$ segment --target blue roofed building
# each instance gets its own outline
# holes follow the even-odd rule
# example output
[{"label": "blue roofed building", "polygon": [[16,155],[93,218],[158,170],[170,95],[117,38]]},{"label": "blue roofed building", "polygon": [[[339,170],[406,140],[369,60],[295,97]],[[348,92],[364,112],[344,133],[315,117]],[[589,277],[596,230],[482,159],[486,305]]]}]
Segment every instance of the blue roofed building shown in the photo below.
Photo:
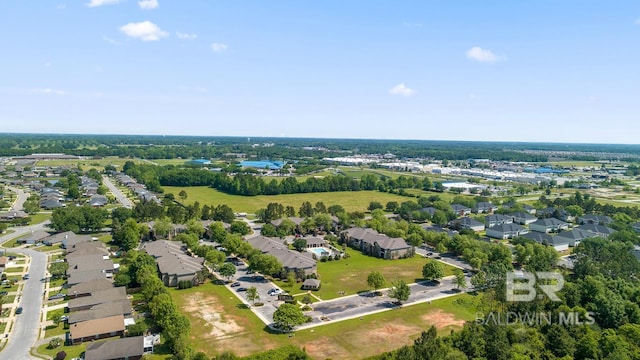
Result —
[{"label": "blue roofed building", "polygon": [[278,170],[282,169],[286,162],[284,161],[259,160],[257,161],[241,161],[240,164],[243,167],[248,167],[260,169]]}]

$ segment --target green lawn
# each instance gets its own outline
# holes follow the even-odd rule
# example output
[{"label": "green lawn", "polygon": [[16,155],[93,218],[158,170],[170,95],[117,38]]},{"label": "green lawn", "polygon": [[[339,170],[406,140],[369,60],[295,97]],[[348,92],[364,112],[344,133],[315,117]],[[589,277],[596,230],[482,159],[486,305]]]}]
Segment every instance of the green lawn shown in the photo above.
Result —
[{"label": "green lawn", "polygon": [[62,322],[57,325],[50,325],[46,327],[45,328],[45,338],[47,338],[55,336],[59,336],[63,338],[67,330],[63,328],[65,327],[64,326]]},{"label": "green lawn", "polygon": [[[342,296],[338,293],[343,291],[346,296],[369,290],[366,280],[371,271],[380,271],[387,281],[387,287],[391,286],[391,281],[402,280],[411,283],[423,280],[422,273],[423,266],[429,261],[435,261],[417,255],[411,258],[391,260],[387,260],[365,255],[358,251],[348,248],[347,252],[351,258],[336,261],[318,262],[318,269],[319,278],[322,282],[320,290],[312,292],[323,300],[333,299]],[[303,293],[307,290],[301,290],[299,284],[289,288],[285,282],[277,281],[278,285],[292,294]],[[453,267],[444,264],[446,276],[453,274]]]},{"label": "green lawn", "polygon": [[441,334],[448,334],[451,330],[460,329],[463,321],[473,319],[475,312],[481,301],[479,296],[464,294],[434,301],[430,304],[425,303],[370,315],[363,318],[343,321],[296,332],[294,336],[271,333],[259,319],[249,310],[244,308],[239,300],[224,286],[208,283],[202,286],[184,290],[171,289],[170,293],[174,301],[190,320],[192,345],[196,351],[204,351],[209,357],[224,351],[231,351],[239,355],[244,356],[291,344],[305,349],[310,356],[315,359],[331,358],[335,360],[344,359],[365,358],[385,351],[389,351],[410,343],[432,324],[437,326]]},{"label": "green lawn", "polygon": [[38,214],[29,215],[30,221],[29,220],[29,225],[33,225],[41,223],[49,219],[51,219],[50,218],[52,214],[50,213],[36,213]]},{"label": "green lawn", "polygon": [[23,235],[19,236],[3,243],[2,246],[6,247],[7,248],[11,248],[19,246],[20,244],[17,243],[18,238],[19,238]]},{"label": "green lawn", "polygon": [[[51,358],[55,358],[56,354],[61,351],[65,351],[67,355],[65,359],[79,358],[81,354],[85,351],[86,347],[86,343],[70,346],[64,346],[64,345],[54,349],[48,349],[48,344],[43,344],[37,347],[37,352],[40,354],[50,356]],[[62,337],[62,338],[64,342],[64,337]]]},{"label": "green lawn", "polygon": [[314,204],[321,201],[327,206],[336,204],[342,206],[348,211],[366,211],[368,206],[371,201],[377,201],[385,204],[390,201],[394,201],[401,202],[406,201],[410,198],[392,194],[373,191],[337,192],[311,193],[301,194],[270,195],[250,196],[229,195],[208,187],[176,187],[164,186],[165,193],[173,193],[177,199],[180,191],[184,190],[188,196],[185,202],[187,205],[197,201],[202,205],[214,205],[225,204],[229,206],[236,212],[240,212],[255,213],[258,209],[265,208],[270,202],[278,202],[285,206],[289,205],[293,206],[297,210],[304,201],[308,201]]},{"label": "green lawn", "polygon": [[24,270],[24,268],[22,267],[9,267],[5,269],[6,274],[7,273],[14,273],[23,272]]},{"label": "green lawn", "polygon": [[34,248],[34,250],[41,252],[47,252],[61,249],[61,244],[54,244],[56,245],[48,246],[44,246],[44,245]]}]

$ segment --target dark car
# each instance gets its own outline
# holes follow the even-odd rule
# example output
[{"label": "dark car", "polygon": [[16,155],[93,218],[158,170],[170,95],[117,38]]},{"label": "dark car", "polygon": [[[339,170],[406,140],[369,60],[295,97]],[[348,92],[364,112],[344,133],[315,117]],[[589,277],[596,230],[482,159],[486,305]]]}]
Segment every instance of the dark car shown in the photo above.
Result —
[{"label": "dark car", "polygon": [[51,295],[49,298],[49,300],[54,300],[66,298],[64,297],[67,296],[63,293],[58,293],[54,295]]},{"label": "dark car", "polygon": [[0,296],[4,296],[8,295],[8,292],[6,291],[1,291],[0,294]]},{"label": "dark car", "polygon": [[235,290],[238,292],[243,292],[247,291],[247,288],[245,287],[240,287]]},{"label": "dark car", "polygon": [[428,252],[427,255],[429,256],[433,255],[433,252]]},{"label": "dark car", "polygon": [[235,282],[230,285],[232,287],[237,287],[241,285],[240,282]]},{"label": "dark car", "polygon": [[15,313],[17,314],[21,314],[23,312],[23,308],[21,307],[19,307],[17,308]]}]

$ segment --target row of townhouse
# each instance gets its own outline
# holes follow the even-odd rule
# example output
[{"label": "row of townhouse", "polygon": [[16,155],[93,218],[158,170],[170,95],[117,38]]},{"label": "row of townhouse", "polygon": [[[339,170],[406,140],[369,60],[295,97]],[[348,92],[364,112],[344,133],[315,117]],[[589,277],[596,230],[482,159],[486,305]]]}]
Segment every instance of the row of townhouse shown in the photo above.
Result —
[{"label": "row of townhouse", "polygon": [[[290,250],[288,246],[284,244],[280,238],[271,238],[263,236],[257,236],[244,239],[254,248],[265,254],[272,255],[282,264],[284,269],[291,271],[304,271],[305,275],[316,274],[317,270],[317,261],[313,257],[312,253],[308,252],[301,252]],[[313,244],[313,247],[317,247],[319,243],[318,238],[309,238],[307,245]]]},{"label": "row of townhouse", "polygon": [[117,171],[114,175],[118,182],[125,186],[143,201],[148,201],[161,202],[154,193],[148,190],[144,184],[139,184],[136,180],[125,174]]},{"label": "row of townhouse", "polygon": [[350,247],[359,249],[364,254],[385,259],[395,259],[412,256],[414,252],[413,246],[409,245],[403,238],[393,238],[377,232],[375,229],[355,227],[346,230],[341,233],[341,237]]},{"label": "row of townhouse", "polygon": [[[69,265],[67,282],[68,314],[65,320],[68,324],[68,331],[66,335],[66,342],[73,345],[88,342],[84,356],[84,360],[112,360],[129,359],[134,360],[141,359],[144,354],[152,353],[154,345],[159,343],[159,336],[147,336],[125,337],[128,326],[135,324],[132,307],[125,287],[115,287],[112,280],[113,274],[117,269],[117,265],[110,260],[108,248],[101,241],[80,241],[80,237],[73,241],[63,242],[69,239],[74,239],[74,233],[59,236],[67,251],[65,259]],[[100,340],[119,336],[120,338],[101,341]]]}]

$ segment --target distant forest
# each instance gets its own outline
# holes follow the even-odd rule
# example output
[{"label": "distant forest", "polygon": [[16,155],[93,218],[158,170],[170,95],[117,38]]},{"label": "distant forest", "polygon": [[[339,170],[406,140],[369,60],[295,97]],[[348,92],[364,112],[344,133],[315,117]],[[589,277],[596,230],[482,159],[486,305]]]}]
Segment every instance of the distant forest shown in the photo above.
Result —
[{"label": "distant forest", "polygon": [[611,153],[618,159],[637,159],[640,154],[640,145],[588,144],[535,143],[414,140],[329,139],[297,138],[265,138],[137,135],[83,135],[61,134],[16,134],[6,133],[0,135],[0,156],[14,156],[29,155],[33,153],[62,153],[81,156],[116,156],[124,158],[162,159],[183,158],[220,158],[229,153],[239,153],[266,159],[319,159],[327,157],[361,154],[380,154],[391,153],[400,158],[415,158],[447,160],[462,160],[474,158],[488,158],[494,160],[540,162],[546,162],[556,152],[562,152],[561,157],[572,160],[588,160],[607,159]]}]

